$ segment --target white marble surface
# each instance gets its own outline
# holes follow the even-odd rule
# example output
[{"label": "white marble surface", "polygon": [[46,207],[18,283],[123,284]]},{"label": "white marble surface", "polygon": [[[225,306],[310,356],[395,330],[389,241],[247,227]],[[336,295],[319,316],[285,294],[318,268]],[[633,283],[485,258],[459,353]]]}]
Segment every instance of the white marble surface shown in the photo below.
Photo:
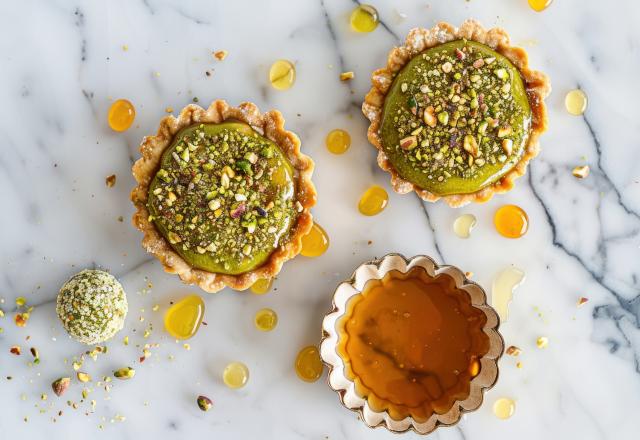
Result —
[{"label": "white marble surface", "polygon": [[[523,369],[517,369],[513,357],[502,358],[500,382],[487,394],[485,405],[454,428],[438,430],[434,439],[638,438],[640,399],[640,304],[638,256],[640,223],[640,118],[637,73],[640,69],[640,7],[632,0],[610,2],[557,0],[544,14],[531,11],[524,0],[374,1],[384,22],[373,34],[357,35],[348,28],[348,15],[355,3],[346,0],[218,2],[140,0],[100,1],[27,0],[0,3],[0,185],[3,203],[0,218],[0,295],[6,315],[0,323],[0,438],[63,439],[196,438],[351,439],[396,437],[383,430],[369,430],[342,406],[323,380],[310,384],[299,381],[291,368],[297,349],[319,341],[321,319],[329,305],[334,286],[362,261],[393,251],[410,255],[422,253],[475,273],[475,279],[488,289],[495,274],[511,263],[525,270],[528,278],[516,293],[509,320],[500,328],[507,343],[521,346]],[[220,97],[234,103],[252,99],[263,109],[279,108],[317,164],[315,179],[320,195],[314,214],[332,237],[329,252],[317,259],[298,258],[285,266],[272,293],[261,297],[228,291],[206,296],[206,322],[187,351],[163,332],[162,314],[169,302],[193,290],[166,273],[140,248],[140,235],[128,222],[133,210],[128,195],[134,183],[129,170],[142,135],[153,133],[167,106],[179,109],[195,97],[203,104]],[[360,193],[374,182],[389,188],[387,176],[375,166],[375,153],[365,140],[366,123],[359,110],[371,70],[383,64],[387,52],[410,28],[443,20],[458,23],[469,16],[506,27],[514,40],[528,47],[532,64],[550,75],[555,90],[548,100],[551,130],[542,139],[542,152],[515,190],[484,205],[455,210],[441,204],[425,205],[414,196],[391,195],[388,209],[378,217],[364,218],[355,209]],[[79,401],[81,387],[76,382],[62,399],[49,392],[52,380],[73,372],[65,362],[85,349],[68,339],[55,317],[53,302],[60,284],[78,269],[94,266],[109,269],[122,281],[129,295],[130,311],[125,330],[109,346],[109,354],[85,365],[96,379],[128,363],[138,370],[133,381],[114,383],[109,395],[94,386],[95,412],[87,415],[88,402],[73,410],[65,401]],[[532,227],[525,237],[514,242],[500,237],[492,227],[493,211],[503,203],[517,203],[529,212]],[[139,111],[134,128],[122,134],[113,133],[105,122],[110,100],[122,97],[132,100]],[[295,61],[299,78],[291,91],[277,92],[265,81],[269,64],[280,57]],[[230,360],[243,360],[251,370],[250,384],[239,392],[226,389],[220,379],[223,366]],[[353,137],[353,146],[344,156],[332,156],[322,145],[327,131],[338,126],[348,129]],[[569,116],[562,106],[565,92],[578,86],[587,91],[591,102],[584,117]],[[275,332],[263,334],[253,329],[253,313],[265,305],[278,311],[281,320]],[[479,223],[468,241],[456,238],[451,231],[454,217],[465,212],[476,214]],[[23,295],[36,307],[26,329],[13,326],[14,298]],[[518,401],[514,417],[500,421],[490,411],[494,399],[506,395]],[[572,166],[589,163],[593,174],[582,182],[570,176]],[[211,396],[214,410],[203,414],[194,403],[197,394]],[[137,359],[145,342],[161,344],[141,366]],[[42,363],[28,367],[30,345],[40,349]],[[213,60],[209,52],[222,48],[230,52],[224,63]],[[337,75],[347,69],[357,73],[354,82],[340,83]],[[538,351],[534,340],[541,335],[550,337],[549,348]],[[104,178],[114,172],[118,178],[115,188],[106,188]],[[13,344],[23,345],[22,356],[8,354]],[[150,322],[155,329],[147,340],[141,335]],[[580,295],[590,298],[585,307],[575,307]],[[126,347],[119,341],[127,334],[132,342]],[[127,420],[110,422],[119,413]],[[148,279],[154,285],[145,295]]]}]

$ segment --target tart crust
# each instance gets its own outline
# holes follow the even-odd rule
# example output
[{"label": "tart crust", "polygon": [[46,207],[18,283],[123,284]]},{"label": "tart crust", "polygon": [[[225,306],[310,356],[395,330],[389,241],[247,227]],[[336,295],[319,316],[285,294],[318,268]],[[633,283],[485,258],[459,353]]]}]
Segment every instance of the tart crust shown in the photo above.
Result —
[{"label": "tart crust", "polygon": [[[403,45],[392,49],[387,57],[387,66],[372,73],[372,87],[365,97],[362,109],[365,116],[371,122],[368,131],[368,138],[371,144],[378,149],[377,161],[379,166],[391,175],[391,184],[395,192],[402,194],[414,191],[425,201],[434,202],[441,198],[452,207],[459,207],[472,202],[487,202],[494,194],[507,192],[513,188],[515,179],[525,174],[527,165],[539,153],[539,137],[547,128],[547,114],[544,100],[551,91],[550,81],[544,73],[529,69],[527,52],[522,48],[511,46],[508,34],[501,28],[484,29],[478,21],[468,19],[458,28],[443,21],[431,29],[415,28],[410,31]],[[402,178],[389,160],[382,147],[382,140],[379,132],[385,99],[396,75],[410,60],[427,49],[451,41],[461,39],[472,40],[486,45],[510,60],[519,71],[522,77],[532,113],[532,123],[528,141],[524,148],[524,155],[505,175],[495,182],[473,193],[439,196]]]},{"label": "tart crust", "polygon": [[[284,262],[296,256],[302,249],[301,238],[310,231],[313,221],[310,209],[316,202],[316,191],[311,179],[315,163],[300,151],[300,140],[296,134],[284,128],[285,119],[277,109],[262,114],[254,103],[244,102],[237,107],[230,106],[223,100],[218,100],[211,103],[208,109],[192,104],[183,108],[178,117],[168,116],[162,119],[156,135],[145,137],[139,147],[142,157],[136,161],[131,170],[138,184],[131,192],[131,199],[136,208],[132,221],[133,225],[145,234],[141,245],[162,263],[166,272],[178,274],[183,282],[196,285],[208,292],[216,292],[227,286],[235,290],[246,290],[259,278],[271,278],[278,274]],[[162,154],[170,146],[176,134],[183,128],[200,123],[220,123],[226,121],[242,122],[249,125],[257,132],[277,144],[295,170],[296,200],[302,205],[302,210],[298,212],[295,223],[291,228],[286,240],[275,249],[264,264],[252,270],[236,275],[214,273],[193,267],[176,252],[149,219],[149,213],[147,206],[149,187],[160,166]]]}]

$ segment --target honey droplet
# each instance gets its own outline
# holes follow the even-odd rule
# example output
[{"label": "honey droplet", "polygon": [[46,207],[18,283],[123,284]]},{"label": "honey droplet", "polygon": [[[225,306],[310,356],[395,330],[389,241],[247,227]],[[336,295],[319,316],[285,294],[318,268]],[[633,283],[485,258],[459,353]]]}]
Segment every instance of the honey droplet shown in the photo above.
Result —
[{"label": "honey droplet", "polygon": [[540,12],[544,10],[550,6],[553,0],[528,0],[528,2],[531,8],[536,11]]},{"label": "honey droplet", "polygon": [[493,409],[494,415],[501,419],[508,419],[514,414],[515,410],[515,401],[508,398],[503,397],[498,399],[494,402]]},{"label": "honey droplet", "polygon": [[373,6],[365,4],[361,4],[352,11],[350,18],[350,23],[353,30],[357,32],[366,33],[371,32],[376,29],[379,23],[379,19],[377,10]]},{"label": "honey droplet", "polygon": [[472,230],[476,224],[476,217],[471,214],[464,214],[456,218],[453,225],[454,233],[460,238],[464,239],[469,238]]},{"label": "honey droplet", "polygon": [[476,357],[472,357],[472,359],[469,366],[469,373],[472,378],[477,376],[479,374],[480,370],[481,367],[480,362]]},{"label": "honey droplet", "polygon": [[278,317],[275,311],[271,309],[267,308],[263,308],[256,313],[254,321],[257,329],[261,331],[267,332],[273,330],[276,326],[278,322]]},{"label": "honey droplet", "polygon": [[273,278],[261,278],[256,281],[250,288],[251,292],[258,295],[266,294],[271,288],[273,283]]},{"label": "honey droplet", "polygon": [[365,191],[360,200],[358,207],[361,214],[368,216],[373,216],[378,214],[384,210],[388,202],[388,195],[385,189],[377,185],[373,185]]},{"label": "honey droplet", "polygon": [[111,104],[108,114],[108,124],[114,131],[121,132],[127,130],[132,124],[136,116],[135,108],[131,102],[124,99],[119,99]]},{"label": "honey droplet", "polygon": [[494,217],[494,223],[497,231],[503,236],[509,238],[520,238],[527,233],[529,224],[528,216],[524,210],[518,206],[514,205],[504,205],[497,210]]},{"label": "honey droplet", "polygon": [[296,79],[295,67],[289,60],[278,60],[272,64],[269,73],[269,80],[271,84],[275,89],[283,91],[292,87]]},{"label": "honey droplet", "polygon": [[170,335],[177,339],[188,339],[194,336],[197,332],[203,319],[205,307],[203,300],[199,295],[189,295],[172,305],[167,311],[164,318],[164,322],[165,328]]},{"label": "honey droplet", "polygon": [[326,144],[327,148],[331,153],[338,154],[342,154],[347,151],[351,144],[351,138],[348,132],[344,130],[340,129],[334,129],[327,135],[326,140]]},{"label": "honey droplet", "polygon": [[240,362],[233,362],[228,364],[225,368],[223,372],[223,382],[230,388],[235,389],[240,388],[246,385],[248,381],[249,377],[249,371],[248,367],[244,364]]},{"label": "honey droplet", "polygon": [[299,378],[307,382],[315,382],[321,377],[323,370],[323,364],[320,357],[319,350],[314,346],[307,346],[298,353],[295,363],[295,369]]},{"label": "honey droplet", "polygon": [[515,289],[520,286],[525,279],[525,273],[521,270],[515,267],[509,267],[498,274],[498,275],[494,280],[492,286],[492,295],[491,293],[492,306],[496,311],[503,322],[507,321],[508,315],[508,306],[512,299]]},{"label": "honey droplet", "polygon": [[327,234],[321,226],[314,222],[314,223],[309,233],[302,238],[302,247],[301,254],[306,257],[317,257],[323,254],[327,249],[329,245],[329,238]]},{"label": "honey droplet", "polygon": [[565,100],[565,105],[566,109],[569,113],[573,115],[578,116],[582,115],[586,110],[588,103],[588,99],[586,94],[582,90],[578,89],[574,89],[567,93]]}]

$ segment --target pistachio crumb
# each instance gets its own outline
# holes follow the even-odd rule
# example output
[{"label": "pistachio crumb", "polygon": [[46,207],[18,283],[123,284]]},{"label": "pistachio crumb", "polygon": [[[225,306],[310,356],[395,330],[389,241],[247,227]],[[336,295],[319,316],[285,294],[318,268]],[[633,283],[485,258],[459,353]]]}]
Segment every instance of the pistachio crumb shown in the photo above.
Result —
[{"label": "pistachio crumb", "polygon": [[343,81],[347,81],[353,79],[355,75],[354,76],[354,72],[350,71],[346,72],[344,72],[340,74],[340,80]]},{"label": "pistachio crumb", "polygon": [[228,51],[224,50],[214,51],[213,54],[214,58],[218,60],[218,61],[222,61],[227,57],[228,53]]}]

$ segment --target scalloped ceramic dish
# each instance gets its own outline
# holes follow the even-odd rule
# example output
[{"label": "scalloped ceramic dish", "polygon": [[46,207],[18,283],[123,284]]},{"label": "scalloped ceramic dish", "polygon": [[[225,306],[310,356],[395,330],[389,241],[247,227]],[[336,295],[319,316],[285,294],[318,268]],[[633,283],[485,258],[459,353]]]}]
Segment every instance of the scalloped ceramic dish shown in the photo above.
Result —
[{"label": "scalloped ceramic dish", "polygon": [[[466,278],[463,272],[453,266],[439,266],[428,256],[418,256],[408,259],[398,254],[388,254],[382,258],[365,263],[357,268],[350,279],[343,282],[336,289],[333,300],[333,307],[323,320],[323,334],[320,349],[322,359],[329,369],[328,383],[331,388],[337,392],[343,405],[347,408],[358,413],[363,421],[370,427],[382,426],[394,432],[405,432],[411,430],[421,434],[428,434],[440,426],[450,426],[456,424],[464,413],[476,410],[482,404],[484,392],[496,383],[498,376],[497,362],[503,352],[504,342],[498,331],[499,318],[495,310],[488,305],[485,291],[477,284]],[[479,359],[479,371],[469,377],[467,384],[468,392],[464,399],[454,398],[450,408],[435,410],[424,420],[418,420],[410,415],[400,419],[392,417],[389,408],[380,410],[374,408],[378,404],[371,404],[369,400],[380,401],[379,397],[371,390],[368,398],[357,391],[362,389],[362,382],[358,377],[351,379],[353,372],[351,363],[341,349],[342,337],[348,338],[347,333],[341,333],[341,327],[348,327],[341,318],[355,316],[355,307],[349,307],[350,302],[356,297],[361,296],[356,304],[362,304],[367,283],[373,280],[381,280],[391,273],[407,274],[419,270],[423,270],[420,275],[435,280],[442,276],[450,278],[454,290],[467,292],[470,302],[470,308],[487,319],[478,330],[485,334],[478,333],[484,340],[488,340],[488,347]]]}]

